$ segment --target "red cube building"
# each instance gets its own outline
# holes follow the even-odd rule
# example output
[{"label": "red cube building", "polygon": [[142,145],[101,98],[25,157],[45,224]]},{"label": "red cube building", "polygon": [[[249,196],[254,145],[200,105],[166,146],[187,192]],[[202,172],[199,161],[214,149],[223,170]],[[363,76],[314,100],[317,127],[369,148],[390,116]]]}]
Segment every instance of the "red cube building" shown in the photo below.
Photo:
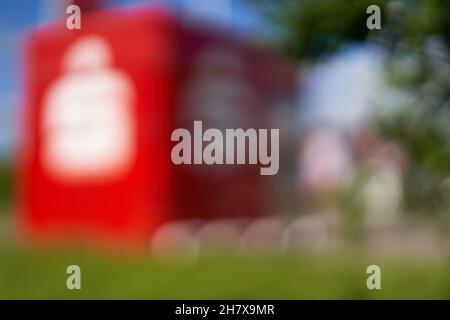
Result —
[{"label": "red cube building", "polygon": [[146,245],[153,231],[165,221],[180,218],[232,216],[251,216],[264,213],[272,204],[277,177],[259,176],[259,166],[249,165],[224,166],[216,165],[175,166],[171,160],[171,131],[178,127],[190,128],[194,120],[202,120],[205,126],[220,128],[280,128],[275,120],[292,98],[293,70],[273,54],[253,47],[224,32],[205,29],[202,25],[189,27],[178,22],[176,17],[164,10],[129,10],[102,10],[83,15],[82,30],[67,30],[63,21],[37,29],[29,39],[26,56],[25,99],[19,155],[18,186],[19,225],[26,236],[33,241],[78,240],[124,247]]}]

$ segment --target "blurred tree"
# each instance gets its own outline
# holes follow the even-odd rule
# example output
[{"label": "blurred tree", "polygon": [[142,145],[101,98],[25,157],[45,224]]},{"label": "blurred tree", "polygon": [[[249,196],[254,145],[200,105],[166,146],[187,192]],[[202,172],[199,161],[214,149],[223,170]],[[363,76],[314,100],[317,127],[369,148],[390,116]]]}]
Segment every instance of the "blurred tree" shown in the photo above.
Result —
[{"label": "blurred tree", "polygon": [[0,159],[0,216],[4,213],[4,209],[8,208],[10,204],[11,198],[11,173],[10,164],[6,163]]},{"label": "blurred tree", "polygon": [[370,31],[366,27],[366,19],[370,16],[365,12],[368,6],[373,4],[380,5],[383,24],[386,0],[271,0],[248,0],[260,9],[266,17],[275,24],[276,32],[276,38],[280,40],[290,54],[297,58],[308,58],[315,59],[334,52],[342,45],[351,41],[362,41],[366,39]]},{"label": "blurred tree", "polygon": [[[385,137],[398,143],[408,154],[408,165],[405,176],[405,189],[406,203],[410,208],[423,209],[427,212],[443,212],[450,213],[450,20],[450,0],[400,0],[394,1],[378,0],[247,0],[259,7],[276,26],[276,34],[289,54],[299,59],[316,59],[333,53],[342,46],[354,41],[368,41],[376,43],[385,48],[387,53],[386,66],[387,81],[392,87],[397,89],[396,111],[384,115],[375,121],[379,130]],[[381,20],[382,30],[368,30],[365,23],[370,14],[366,14],[367,7],[373,4],[380,6],[382,14]]]}]

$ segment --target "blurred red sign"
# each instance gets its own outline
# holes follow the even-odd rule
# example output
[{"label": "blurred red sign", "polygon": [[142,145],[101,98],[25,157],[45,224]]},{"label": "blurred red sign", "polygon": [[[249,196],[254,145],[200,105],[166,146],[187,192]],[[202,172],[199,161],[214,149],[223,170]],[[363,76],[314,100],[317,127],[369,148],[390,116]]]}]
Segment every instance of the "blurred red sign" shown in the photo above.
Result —
[{"label": "blurred red sign", "polygon": [[31,37],[27,52],[25,105],[19,162],[19,195],[20,225],[31,240],[71,239],[101,242],[112,246],[146,245],[153,230],[168,219],[260,214],[268,207],[274,186],[274,177],[261,177],[257,166],[202,166],[178,167],[172,164],[170,156],[172,130],[178,126],[188,127],[195,120],[202,120],[207,126],[237,128],[242,127],[263,128],[280,127],[274,121],[281,105],[292,92],[291,69],[283,67],[271,54],[249,48],[235,39],[220,32],[211,32],[201,28],[187,28],[165,11],[151,10],[95,11],[83,16],[81,30],[67,30],[63,22],[38,29]]},{"label": "blurred red sign", "polygon": [[173,18],[162,12],[97,12],[83,18],[82,31],[68,31],[63,23],[55,24],[37,31],[31,38],[27,54],[26,102],[24,127],[20,153],[20,194],[21,224],[31,238],[44,239],[56,237],[89,239],[92,235],[97,240],[113,241],[124,244],[148,241],[149,233],[168,217],[170,204],[168,187],[169,157],[169,130],[173,97],[174,47],[172,41],[174,30]]}]

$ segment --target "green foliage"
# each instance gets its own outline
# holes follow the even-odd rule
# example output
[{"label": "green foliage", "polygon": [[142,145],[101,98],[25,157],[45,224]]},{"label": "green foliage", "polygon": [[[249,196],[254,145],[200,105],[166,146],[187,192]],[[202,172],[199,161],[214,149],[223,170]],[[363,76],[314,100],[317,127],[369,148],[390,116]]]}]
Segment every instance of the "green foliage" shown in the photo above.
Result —
[{"label": "green foliage", "polygon": [[298,58],[303,58],[305,57],[314,59],[334,52],[342,45],[351,41],[364,41],[368,35],[370,30],[366,29],[366,20],[368,16],[366,10],[368,6],[374,4],[379,5],[382,9],[382,22],[386,0],[320,0],[316,1],[306,0],[249,0],[263,11],[275,24],[279,29],[278,36],[281,36],[283,44],[289,53]]},{"label": "green foliage", "polygon": [[[450,41],[450,0],[399,0],[395,1],[385,0],[247,0],[258,8],[274,23],[278,31],[277,37],[281,37],[283,45],[291,54],[298,58],[317,58],[333,52],[349,42],[371,40],[376,39],[385,41],[384,45],[390,48],[399,46],[413,48],[420,47],[429,35],[441,35],[449,47]],[[367,30],[366,21],[369,16],[366,10],[369,5],[378,5],[381,10],[382,30]]]},{"label": "green foliage", "polygon": [[450,1],[430,1],[412,2],[408,5],[397,5],[392,11],[389,28],[380,37],[384,44],[389,43],[390,54],[387,62],[388,82],[407,98],[400,102],[396,112],[389,114],[378,120],[378,128],[387,138],[397,142],[407,152],[409,165],[406,169],[405,179],[406,203],[410,208],[425,210],[429,213],[450,213],[450,192],[447,184],[450,176],[450,26]]},{"label": "green foliage", "polygon": [[4,163],[0,163],[0,214],[2,211],[2,207],[7,206],[10,204],[11,198],[11,171],[10,166]]}]

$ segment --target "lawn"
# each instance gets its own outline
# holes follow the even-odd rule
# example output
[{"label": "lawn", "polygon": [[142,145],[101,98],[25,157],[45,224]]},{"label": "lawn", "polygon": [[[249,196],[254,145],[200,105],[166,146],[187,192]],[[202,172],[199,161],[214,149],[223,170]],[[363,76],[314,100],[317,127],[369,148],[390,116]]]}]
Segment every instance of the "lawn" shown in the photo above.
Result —
[{"label": "lawn", "polygon": [[[318,299],[382,299],[427,298],[450,299],[450,259],[421,260],[378,259],[359,253],[317,255],[305,254],[293,254],[282,256],[271,254],[238,257],[227,254],[211,254],[200,257],[198,261],[189,265],[184,264],[180,265],[175,261],[162,263],[145,256],[114,257],[79,251],[43,253],[30,252],[24,249],[3,245],[0,251],[0,299],[37,298],[76,299],[114,298],[163,299]],[[368,290],[366,286],[366,267],[371,264],[379,264],[382,272],[382,290]],[[82,289],[71,291],[66,288],[66,267],[72,264],[80,265]]]}]

